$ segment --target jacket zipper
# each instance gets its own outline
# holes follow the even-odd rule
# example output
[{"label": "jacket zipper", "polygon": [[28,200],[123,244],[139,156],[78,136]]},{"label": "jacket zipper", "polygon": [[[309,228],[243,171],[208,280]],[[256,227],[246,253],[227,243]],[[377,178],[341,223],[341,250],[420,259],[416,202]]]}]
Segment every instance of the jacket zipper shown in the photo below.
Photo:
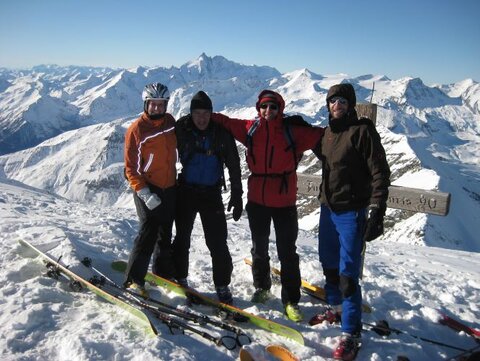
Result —
[{"label": "jacket zipper", "polygon": [[[265,121],[266,131],[266,135],[265,154],[265,169],[264,173],[266,174],[268,169],[268,154],[269,140],[270,136],[269,129],[268,121],[266,119]],[[265,193],[266,183],[267,177],[263,177],[262,197],[262,200],[264,205],[266,204],[265,199]]]}]

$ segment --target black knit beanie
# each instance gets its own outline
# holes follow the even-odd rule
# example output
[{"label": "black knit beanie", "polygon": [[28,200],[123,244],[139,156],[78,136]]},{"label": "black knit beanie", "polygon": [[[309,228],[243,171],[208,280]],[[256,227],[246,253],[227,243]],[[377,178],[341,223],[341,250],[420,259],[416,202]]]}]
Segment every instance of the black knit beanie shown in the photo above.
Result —
[{"label": "black knit beanie", "polygon": [[193,97],[191,101],[190,112],[191,112],[195,109],[205,109],[211,111],[213,111],[212,101],[204,91],[198,91]]}]

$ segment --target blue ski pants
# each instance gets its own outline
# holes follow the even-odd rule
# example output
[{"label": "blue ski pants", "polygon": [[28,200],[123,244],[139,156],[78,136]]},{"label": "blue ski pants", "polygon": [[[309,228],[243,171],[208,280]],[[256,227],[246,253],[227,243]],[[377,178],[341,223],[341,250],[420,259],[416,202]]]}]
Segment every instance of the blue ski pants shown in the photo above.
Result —
[{"label": "blue ski pants", "polygon": [[334,212],[322,203],[321,208],[319,228],[319,256],[326,279],[325,287],[327,298],[327,302],[331,305],[342,305],[342,332],[353,334],[361,331],[362,296],[359,281],[363,244],[363,236],[365,225],[365,209],[350,211]]}]

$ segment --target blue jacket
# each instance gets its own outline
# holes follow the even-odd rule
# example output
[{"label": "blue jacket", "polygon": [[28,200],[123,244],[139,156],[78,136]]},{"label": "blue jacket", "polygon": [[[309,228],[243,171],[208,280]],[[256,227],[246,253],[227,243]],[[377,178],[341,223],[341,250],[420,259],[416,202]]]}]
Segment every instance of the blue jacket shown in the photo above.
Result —
[{"label": "blue jacket", "polygon": [[208,128],[201,132],[194,124],[190,114],[179,119],[176,123],[175,128],[180,161],[183,167],[182,172],[179,178],[180,183],[189,185],[208,186],[222,185],[224,183],[223,166],[225,165],[229,172],[231,187],[233,193],[242,194],[240,160],[236,144],[234,139],[227,131],[217,124],[210,122]]}]

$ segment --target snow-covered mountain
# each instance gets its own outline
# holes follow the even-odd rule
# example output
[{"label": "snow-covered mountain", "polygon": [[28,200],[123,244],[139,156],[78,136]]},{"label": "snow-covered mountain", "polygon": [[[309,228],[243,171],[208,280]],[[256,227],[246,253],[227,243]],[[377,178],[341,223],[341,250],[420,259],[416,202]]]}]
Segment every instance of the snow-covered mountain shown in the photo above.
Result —
[{"label": "snow-covered mountain", "polygon": [[0,155],[31,147],[64,131],[74,129],[84,125],[108,122],[115,119],[132,117],[142,111],[141,93],[145,84],[158,81],[168,85],[173,95],[170,104],[172,113],[177,116],[189,110],[189,99],[199,89],[204,89],[216,100],[215,105],[218,109],[238,106],[243,107],[253,101],[256,90],[268,87],[270,79],[282,76],[279,72],[271,67],[246,66],[235,63],[220,56],[210,58],[203,53],[199,58],[178,68],[152,68],[138,67],[130,69],[118,69],[79,67],[39,66],[26,70],[16,70],[0,69],[0,136]]},{"label": "snow-covered mountain", "polygon": [[[392,326],[413,334],[465,349],[476,346],[471,338],[439,325],[436,310],[440,309],[478,328],[480,289],[479,279],[480,169],[480,84],[470,79],[451,84],[429,87],[417,78],[390,79],[383,75],[349,76],[345,74],[320,75],[304,69],[282,74],[270,67],[245,66],[218,56],[202,56],[179,67],[118,69],[44,65],[25,70],[0,69],[0,190],[0,325],[0,357],[7,360],[173,359],[178,360],[235,360],[239,355],[234,351],[224,351],[202,339],[183,335],[170,335],[163,325],[160,338],[148,339],[130,315],[88,293],[70,294],[65,284],[43,277],[44,268],[16,242],[21,239],[49,246],[53,256],[59,257],[75,271],[83,270],[79,260],[86,256],[91,257],[99,269],[109,273],[111,260],[127,258],[138,226],[130,191],[123,177],[123,141],[126,128],[142,110],[141,91],[146,82],[165,82],[173,93],[168,110],[177,117],[188,112],[191,96],[201,88],[211,96],[215,110],[236,117],[254,117],[256,112],[254,106],[258,92],[266,87],[278,91],[286,98],[286,112],[301,114],[312,123],[326,125],[325,96],[330,86],[340,82],[353,82],[360,102],[378,103],[377,126],[386,150],[394,184],[452,193],[450,213],[445,217],[388,209],[386,221],[386,233],[367,247],[363,288],[364,298],[374,309],[373,314],[364,314],[364,323],[386,318]],[[238,222],[228,219],[229,245],[235,268],[231,285],[237,306],[298,329],[305,335],[306,347],[249,326],[243,326],[253,339],[252,349],[267,360],[262,348],[271,342],[284,344],[303,360],[317,361],[329,358],[339,332],[336,326],[296,324],[283,319],[279,285],[272,288],[275,297],[265,306],[254,306],[248,301],[253,290],[249,269],[243,261],[251,247],[246,214]],[[366,330],[358,360],[394,360],[401,354],[413,360],[447,359],[461,352],[425,342],[405,334],[382,337]],[[298,201],[301,227],[298,243],[303,278],[322,285],[322,276],[317,254],[316,237],[319,207],[316,198],[301,196]],[[210,256],[204,242],[201,224],[197,219],[192,236],[190,283],[202,292],[213,295]],[[320,174],[319,162],[308,152],[299,167],[300,172]],[[300,305],[309,319],[322,306],[303,295]],[[272,262],[278,266],[278,259],[272,247]],[[173,301],[169,295],[161,295],[166,300]]]},{"label": "snow-covered mountain", "polygon": [[[215,110],[237,117],[254,117],[256,97],[260,90],[268,88],[281,92],[286,101],[286,112],[301,114],[311,122],[322,125],[326,124],[325,96],[330,86],[341,81],[354,83],[359,101],[378,103],[377,126],[382,138],[392,170],[392,180],[395,184],[417,188],[433,189],[452,193],[450,215],[443,217],[389,210],[389,226],[384,238],[396,242],[431,245],[480,252],[480,240],[476,237],[480,215],[480,111],[478,107],[480,95],[479,83],[469,79],[454,84],[429,87],[417,78],[390,79],[382,75],[365,75],[353,78],[344,74],[320,75],[303,68],[283,75],[273,68],[241,65],[219,56],[202,56],[179,67],[118,69],[78,67],[39,66],[29,70],[0,70],[0,122],[3,128],[0,149],[5,155],[0,158],[0,174],[80,202],[93,202],[101,206],[114,205],[131,205],[131,196],[123,177],[123,135],[128,124],[142,111],[141,90],[146,83],[156,81],[166,83],[173,93],[168,110],[177,117],[188,112],[191,96],[201,88],[211,96]],[[318,215],[318,203],[313,197],[299,199],[301,225]],[[300,171],[319,174],[319,164],[311,154],[303,160]],[[29,147],[16,153],[11,151]]]}]

